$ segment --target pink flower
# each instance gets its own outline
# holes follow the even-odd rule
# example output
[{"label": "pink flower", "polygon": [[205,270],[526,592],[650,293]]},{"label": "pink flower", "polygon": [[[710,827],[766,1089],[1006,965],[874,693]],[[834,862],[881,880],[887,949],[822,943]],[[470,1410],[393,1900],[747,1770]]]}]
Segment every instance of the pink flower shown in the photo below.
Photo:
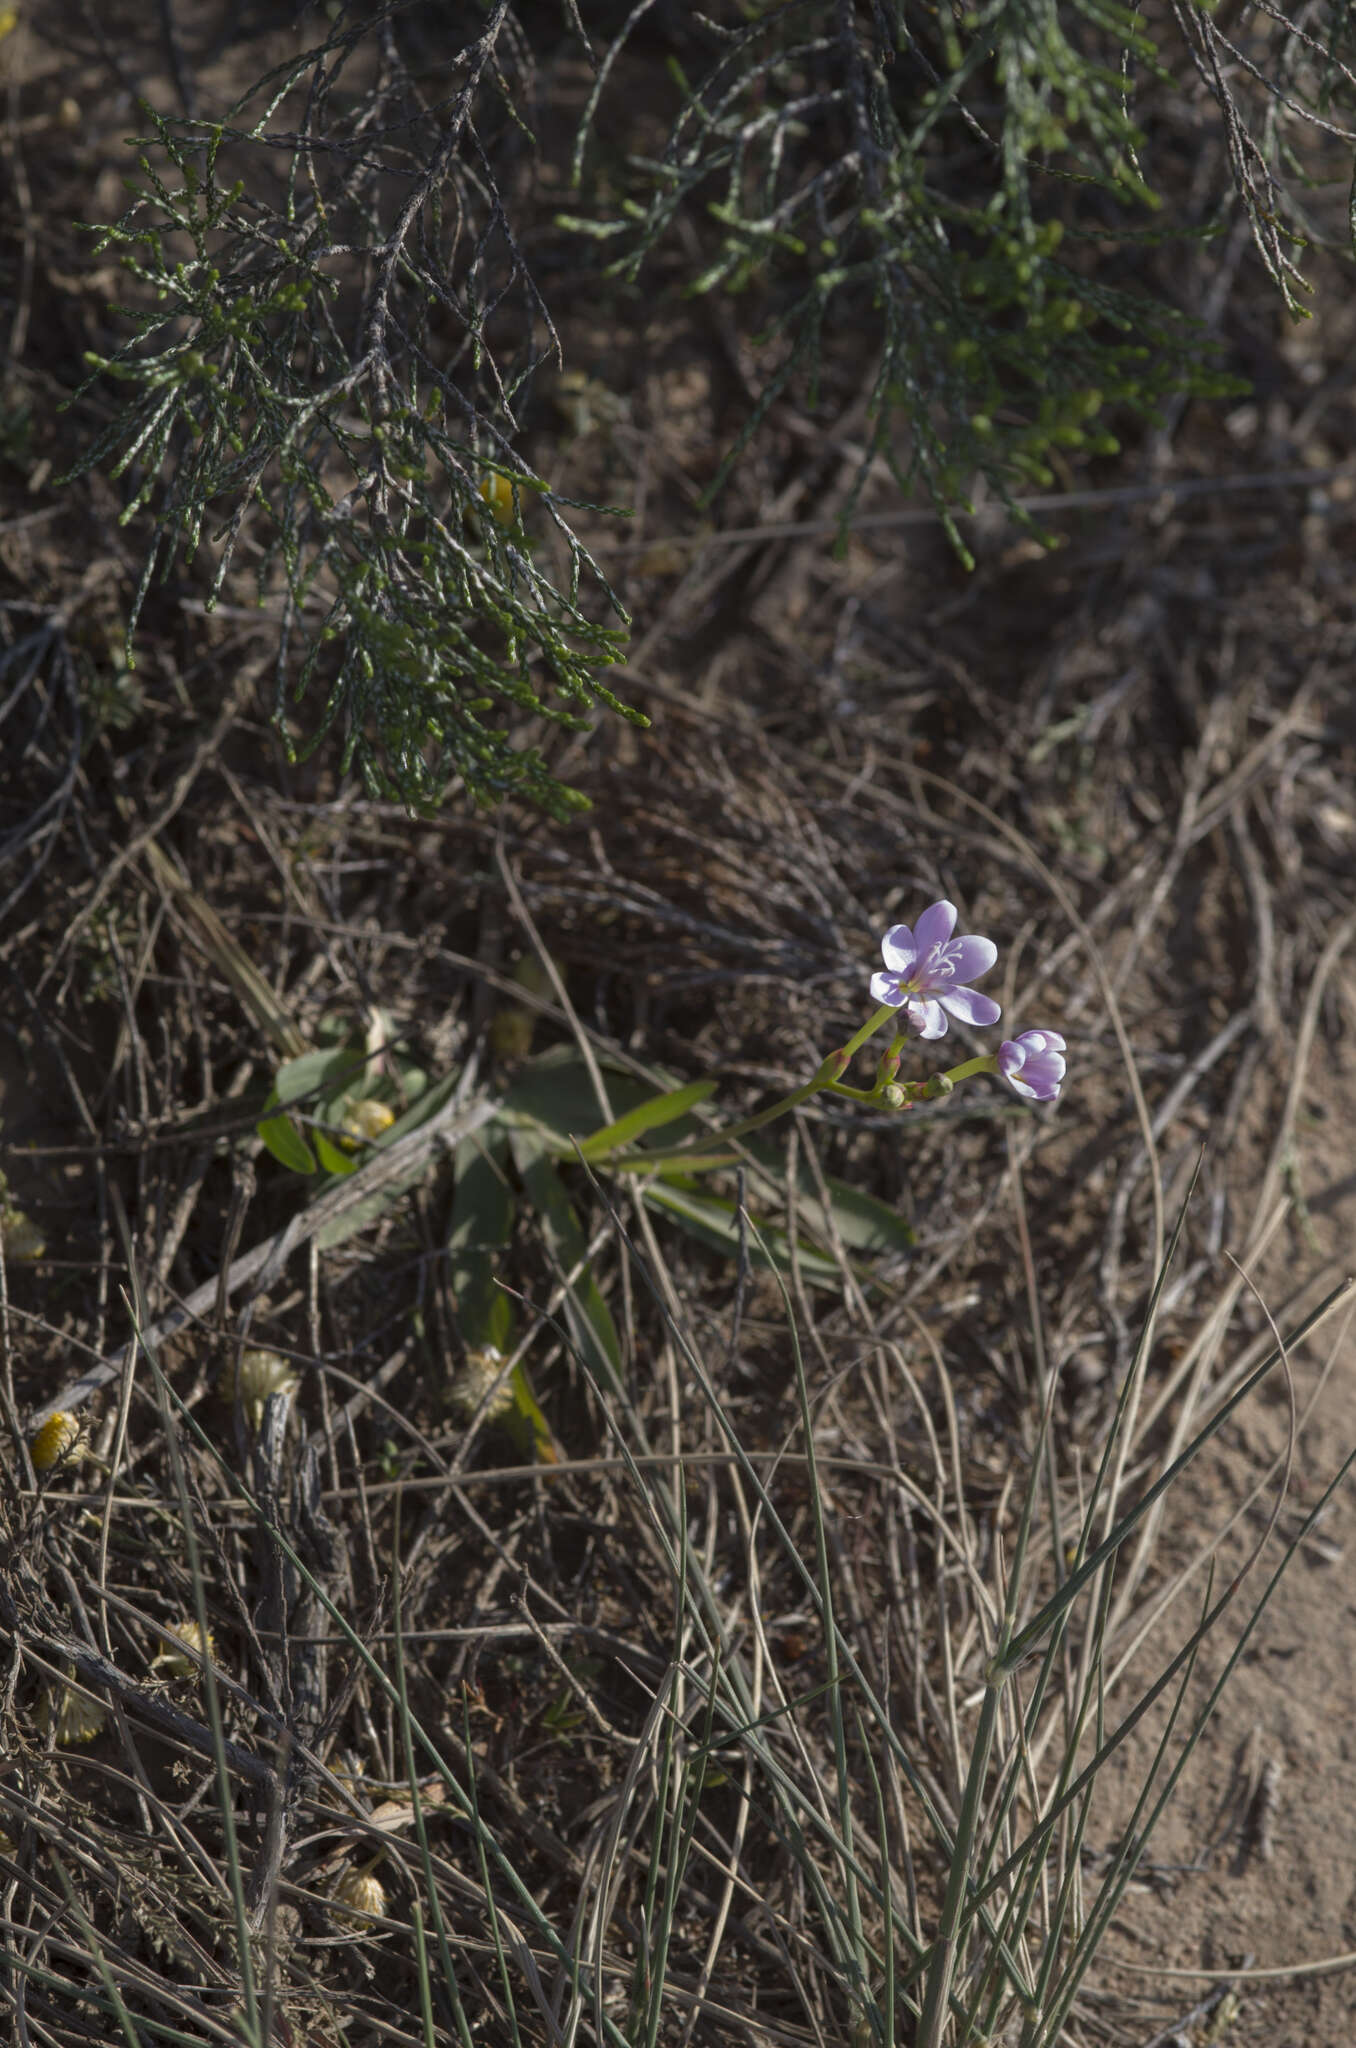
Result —
[{"label": "pink flower", "polygon": [[1064,1054],[1066,1043],[1063,1037],[1055,1031],[1035,1029],[1020,1033],[1016,1039],[1002,1044],[997,1055],[998,1071],[1018,1095],[1041,1101],[1052,1100],[1058,1097],[1066,1069]]},{"label": "pink flower", "polygon": [[925,1040],[939,1039],[947,1033],[947,1014],[975,1026],[995,1024],[1001,1013],[999,1005],[964,984],[990,971],[997,958],[997,948],[989,939],[978,936],[951,937],[958,914],[954,905],[944,899],[924,910],[913,929],[903,924],[892,926],[881,942],[886,971],[873,974],[869,989],[876,1003],[903,1010],[908,1023]]}]

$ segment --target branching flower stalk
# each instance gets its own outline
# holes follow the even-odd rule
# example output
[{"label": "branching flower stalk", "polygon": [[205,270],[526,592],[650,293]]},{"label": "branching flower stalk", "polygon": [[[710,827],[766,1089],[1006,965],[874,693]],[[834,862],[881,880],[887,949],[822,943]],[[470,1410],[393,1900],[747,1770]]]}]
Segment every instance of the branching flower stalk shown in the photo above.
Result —
[{"label": "branching flower stalk", "polygon": [[[909,1033],[896,1030],[878,1065],[871,1088],[857,1088],[842,1079],[855,1055],[882,1029],[903,1017],[918,1038],[933,1041],[946,1035],[948,1015],[980,1028],[999,1021],[1000,1005],[966,984],[991,970],[998,956],[994,942],[976,935],[954,938],[957,907],[943,899],[922,912],[914,929],[902,924],[891,927],[881,940],[885,969],[874,974],[869,988],[879,1004],[846,1044],[827,1055],[809,1080],[757,1113],[699,1139],[664,1149],[617,1150],[610,1162],[620,1169],[643,1169],[676,1161],[701,1170],[732,1162],[728,1147],[824,1093],[870,1107],[903,1110],[950,1095],[957,1086],[980,1075],[997,1074],[1026,1100],[1057,1100],[1065,1075],[1065,1038],[1051,1029],[1030,1029],[1002,1043],[997,1054],[978,1054],[926,1079],[899,1081],[898,1074]],[[589,1156],[596,1160],[609,1154],[594,1141]]]}]

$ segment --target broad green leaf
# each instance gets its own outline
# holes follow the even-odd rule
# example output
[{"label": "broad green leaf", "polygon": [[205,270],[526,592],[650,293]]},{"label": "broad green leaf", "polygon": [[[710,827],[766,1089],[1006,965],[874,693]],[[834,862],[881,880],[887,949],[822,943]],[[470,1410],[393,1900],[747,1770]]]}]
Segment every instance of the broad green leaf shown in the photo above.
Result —
[{"label": "broad green leaf", "polygon": [[[317,1171],[317,1162],[314,1154],[290,1117],[284,1113],[263,1118],[256,1127],[257,1135],[268,1151],[284,1166],[295,1172],[308,1175]],[[276,1099],[270,1096],[270,1107]]]},{"label": "broad green leaf", "polygon": [[633,1142],[648,1131],[659,1129],[683,1117],[712,1094],[716,1085],[714,1079],[704,1079],[651,1097],[582,1141],[578,1149],[585,1161],[599,1160]]},{"label": "broad green leaf", "polygon": [[456,1150],[455,1165],[456,1178],[448,1240],[449,1284],[454,1299],[460,1334],[468,1349],[494,1348],[508,1351],[514,1318],[511,1300],[495,1282],[496,1270],[514,1229],[515,1205],[506,1170],[507,1140],[492,1128],[481,1137],[466,1139]]},{"label": "broad green leaf", "polygon": [[510,1131],[510,1144],[516,1168],[539,1219],[545,1239],[563,1274],[575,1274],[564,1295],[567,1318],[574,1341],[597,1377],[620,1387],[622,1376],[622,1352],[614,1320],[587,1265],[575,1273],[587,1256],[587,1245],[563,1183],[540,1136],[528,1129]]},{"label": "broad green leaf", "polygon": [[318,1098],[343,1092],[363,1073],[366,1063],[363,1055],[348,1045],[336,1049],[312,1051],[284,1063],[278,1070],[275,1082],[275,1091],[278,1102],[285,1105],[308,1098]]}]

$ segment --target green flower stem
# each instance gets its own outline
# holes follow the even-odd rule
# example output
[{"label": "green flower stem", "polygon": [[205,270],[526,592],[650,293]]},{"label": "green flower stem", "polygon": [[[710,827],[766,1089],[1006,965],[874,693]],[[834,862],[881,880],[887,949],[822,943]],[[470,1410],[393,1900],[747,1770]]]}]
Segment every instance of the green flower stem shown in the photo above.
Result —
[{"label": "green flower stem", "polygon": [[843,1082],[833,1082],[828,1085],[827,1092],[837,1097],[869,1105],[878,1103],[881,1097],[882,1086],[879,1082],[870,1089],[857,1088]]},{"label": "green flower stem", "polygon": [[754,1115],[681,1146],[620,1154],[611,1163],[619,1168],[633,1168],[694,1158],[715,1144],[724,1146],[744,1137],[799,1106],[815,1094],[827,1089],[849,1093],[856,1099],[869,1102],[878,1099],[874,1091],[839,1091],[838,1083],[853,1055],[895,1012],[889,1005],[878,1008],[845,1046],[827,1056],[811,1080]]},{"label": "green flower stem", "polygon": [[[895,1078],[906,1037],[897,1033],[879,1063],[874,1084],[869,1090],[855,1087],[841,1080],[852,1058],[883,1025],[898,1014],[889,1004],[877,1009],[844,1046],[826,1057],[812,1079],[756,1114],[678,1146],[617,1153],[609,1163],[619,1170],[641,1170],[661,1164],[688,1163],[698,1169],[731,1163],[723,1149],[795,1109],[817,1093],[824,1092],[865,1105],[878,1105],[885,1101],[907,1108],[917,1101],[934,1100],[949,1093],[957,1083],[979,1074],[998,1071],[994,1056],[977,1056],[923,1082],[898,1082]],[[718,1157],[711,1157],[712,1147],[722,1148]]]},{"label": "green flower stem", "polygon": [[985,1055],[973,1058],[951,1069],[946,1077],[953,1085],[982,1073],[995,1073],[999,1070],[996,1056]]},{"label": "green flower stem", "polygon": [[[841,1057],[843,1062],[838,1072],[844,1071],[852,1056],[888,1021],[898,1016],[896,1009],[888,1004],[877,1009],[842,1050],[842,1055],[830,1055],[831,1059]],[[891,1049],[902,1046],[903,1038],[896,1038]]]}]

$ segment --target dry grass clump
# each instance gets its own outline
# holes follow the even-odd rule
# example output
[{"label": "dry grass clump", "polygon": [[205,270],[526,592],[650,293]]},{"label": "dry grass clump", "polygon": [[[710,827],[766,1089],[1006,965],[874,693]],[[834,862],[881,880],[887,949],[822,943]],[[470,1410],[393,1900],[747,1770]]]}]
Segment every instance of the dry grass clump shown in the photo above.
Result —
[{"label": "dry grass clump", "polygon": [[[2,1786],[23,2000],[55,2039],[93,2013],[224,2040],[242,2010],[324,2038],[418,2038],[426,1997],[434,2037],[729,2038],[887,2037],[925,2004],[939,1917],[958,1910],[949,1999],[1003,2039],[1084,2038],[1086,1933],[1132,1872],[1080,1773],[1123,1725],[1194,1727],[1199,1695],[1140,1709],[1148,1679],[1194,1638],[1217,1529],[1191,1558],[1160,1558],[1149,1486],[1267,1358],[1224,1242],[1253,1259],[1295,1208],[1290,1158],[1304,1066],[1272,1071],[1272,1017],[1284,1014],[1301,1063],[1323,1028],[1347,924],[1289,915],[1282,876],[1235,859],[1249,829],[1302,849],[1306,913],[1343,895],[1316,810],[1339,799],[1310,737],[1327,715],[1318,695],[1279,704],[1256,687],[1214,699],[1196,753],[1156,754],[1132,801],[1108,773],[1159,700],[1148,687],[1107,704],[1121,744],[1065,757],[1089,718],[1032,758],[1019,705],[1002,729],[1009,771],[1024,758],[1021,806],[1004,796],[1002,762],[933,695],[887,781],[757,733],[738,709],[703,757],[671,713],[668,779],[617,781],[563,873],[554,840],[454,819],[411,832],[373,805],[306,806],[307,855],[284,900],[234,825],[237,772],[202,759],[194,865],[237,929],[267,935],[272,1029],[237,1022],[252,980],[184,893],[129,863],[108,903],[108,929],[144,933],[137,974],[105,979],[74,902],[64,946],[44,897],[27,958],[61,968],[61,1036],[34,1027],[29,1056],[54,1077],[41,1136],[50,1145],[89,1099],[83,1043],[105,1047],[101,1149],[67,1139],[64,1211],[25,1184],[73,1271],[119,1276],[60,1310],[51,1266],[9,1270],[7,1337],[15,1413],[92,1400],[93,1468],[56,1466],[31,1495],[10,1468],[4,1624],[19,1654]],[[831,1174],[877,1190],[914,1224],[914,1255],[840,1262],[836,1291],[731,1261],[658,1224],[625,1183],[567,1173],[593,1272],[621,1340],[620,1377],[602,1379],[562,1319],[570,1276],[528,1207],[498,1260],[548,1438],[514,1438],[499,1368],[468,1404],[462,1306],[448,1291],[448,1172],[431,1149],[411,1190],[379,1201],[330,1249],[307,1215],[328,1205],[249,1142],[273,1066],[338,1010],[372,1001],[428,1062],[468,1068],[462,1116],[555,1041],[688,1074],[714,1063],[731,1112],[765,1099],[859,1019],[872,926],[949,886],[972,924],[1008,933],[1006,1015],[1057,1023],[1077,1046],[1074,1080],[1054,1121],[973,1093],[892,1119],[835,1105],[791,1131],[780,1165],[783,1204]],[[1035,855],[1032,812],[1077,801],[1104,836],[1095,887],[1071,853]],[[1031,1629],[1035,1655],[996,1694],[978,1783],[975,1713],[1005,1634]],[[484,1033],[506,1004],[535,1020],[509,1068],[487,1056]],[[64,1686],[107,1715],[74,1745],[43,1714]],[[1192,1174],[1199,1178],[1144,1348],[1145,1297]],[[410,921],[451,865],[474,879],[448,919]],[[946,1890],[972,1787],[974,1903]],[[164,1649],[207,1626],[212,1662],[179,1677]],[[196,1031],[212,1091],[185,1104],[179,1070]],[[67,1933],[56,1945],[33,1916],[53,1886]],[[511,970],[519,947],[542,949],[541,995]],[[288,812],[258,791],[254,832],[269,840]],[[122,1350],[129,1285],[151,1349]],[[1281,1316],[1292,1332],[1325,1280],[1319,1269]],[[356,1871],[382,1890],[382,1911],[344,1892]],[[336,1937],[335,1900],[371,1913]]]}]

